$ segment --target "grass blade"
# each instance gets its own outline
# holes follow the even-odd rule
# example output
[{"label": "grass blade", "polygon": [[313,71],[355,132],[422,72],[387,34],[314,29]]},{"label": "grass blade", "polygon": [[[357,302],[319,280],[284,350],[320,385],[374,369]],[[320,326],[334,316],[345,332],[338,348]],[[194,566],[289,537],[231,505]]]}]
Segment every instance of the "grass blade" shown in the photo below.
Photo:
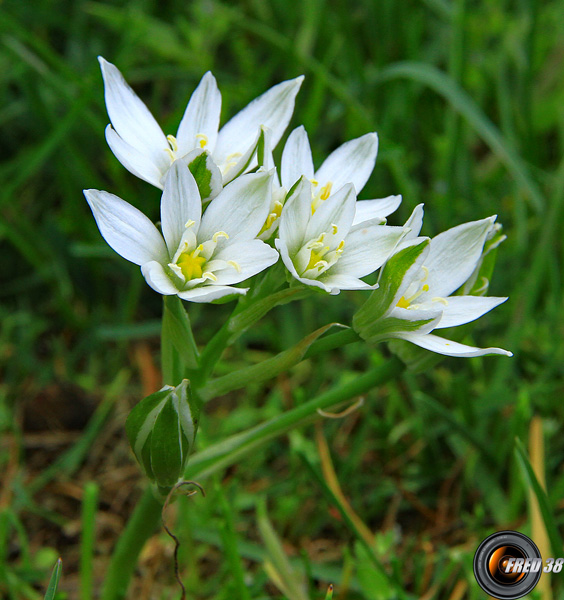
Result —
[{"label": "grass blade", "polygon": [[62,561],[59,557],[55,566],[45,595],[43,600],[54,600],[57,591],[58,585],[62,570]]}]

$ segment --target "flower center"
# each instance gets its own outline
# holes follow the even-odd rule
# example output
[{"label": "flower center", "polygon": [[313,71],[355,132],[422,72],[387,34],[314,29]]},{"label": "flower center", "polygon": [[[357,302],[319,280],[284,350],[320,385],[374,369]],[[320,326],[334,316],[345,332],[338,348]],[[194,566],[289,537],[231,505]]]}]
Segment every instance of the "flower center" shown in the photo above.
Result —
[{"label": "flower center", "polygon": [[199,284],[205,279],[215,283],[218,279],[215,273],[227,268],[231,268],[241,273],[241,266],[234,260],[219,260],[212,257],[221,238],[229,239],[229,235],[222,231],[216,232],[211,239],[196,245],[196,235],[189,229],[194,225],[194,221],[190,220],[186,223],[186,229],[181,243],[171,263],[168,264],[172,276],[176,277],[189,289]]},{"label": "flower center", "polygon": [[345,241],[341,239],[337,244],[334,238],[338,229],[336,225],[332,225],[332,231],[330,235],[324,232],[318,238],[310,240],[299,251],[296,256],[296,265],[298,273],[302,276],[315,279],[335,264],[343,252]]},{"label": "flower center", "polygon": [[200,246],[191,252],[185,252],[181,254],[176,263],[180,268],[184,276],[187,281],[196,278],[202,277],[203,271],[203,266],[205,265],[206,261],[205,257],[199,255],[202,248]]}]

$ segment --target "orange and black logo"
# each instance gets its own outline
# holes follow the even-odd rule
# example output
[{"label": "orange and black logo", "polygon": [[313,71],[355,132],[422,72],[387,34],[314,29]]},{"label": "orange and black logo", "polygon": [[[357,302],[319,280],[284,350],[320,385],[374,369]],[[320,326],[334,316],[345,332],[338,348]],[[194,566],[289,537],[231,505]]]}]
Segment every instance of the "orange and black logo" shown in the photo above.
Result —
[{"label": "orange and black logo", "polygon": [[489,595],[500,600],[514,600],[522,597],[531,592],[538,582],[543,570],[540,552],[534,542],[526,536],[518,532],[512,531],[502,531],[489,536],[479,546],[474,557],[474,574],[479,585]]}]

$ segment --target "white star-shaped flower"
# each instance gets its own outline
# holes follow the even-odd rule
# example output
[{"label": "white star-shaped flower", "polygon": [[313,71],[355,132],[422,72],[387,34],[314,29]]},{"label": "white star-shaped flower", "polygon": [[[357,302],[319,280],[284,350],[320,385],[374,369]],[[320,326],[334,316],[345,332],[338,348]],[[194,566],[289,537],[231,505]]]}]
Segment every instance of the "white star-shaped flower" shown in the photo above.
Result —
[{"label": "white star-shaped flower", "polygon": [[[281,183],[288,191],[302,175],[306,177],[312,182],[312,207],[314,211],[333,193],[339,191],[346,183],[352,183],[357,195],[361,192],[373,171],[378,151],[378,138],[376,133],[370,133],[345,143],[332,152],[315,172],[309,139],[304,127],[300,126],[291,133],[284,147],[281,164]],[[371,219],[386,217],[398,208],[402,200],[401,196],[395,195],[380,199],[357,201],[353,225]]]},{"label": "white star-shaped flower", "polygon": [[187,164],[204,151],[210,159],[206,163],[207,169],[211,172],[210,197],[216,195],[222,187],[242,173],[256,166],[255,154],[262,126],[271,130],[270,144],[276,145],[284,132],[293,113],[295,98],[303,80],[303,76],[276,85],[250,103],[219,130],[221,98],[214,76],[208,71],[192,95],[178,129],[176,136],[166,136],[146,106],[129,86],[118,69],[103,58],[99,57],[104,82],[106,104],[111,123],[106,129],[106,138],[112,151],[121,163],[133,174],[162,190],[166,174],[175,160],[180,159]]},{"label": "white star-shaped flower", "polygon": [[360,279],[377,270],[386,260],[408,230],[401,227],[391,227],[384,225],[380,219],[374,219],[354,225],[356,198],[353,184],[349,183],[330,196],[312,213],[311,199],[312,195],[312,184],[308,178],[302,177],[299,183],[293,190],[282,211],[278,233],[279,238],[274,241],[286,267],[293,277],[304,284],[320,288],[332,294],[337,294],[342,289],[375,289]]},{"label": "white star-shaped flower", "polygon": [[177,295],[182,299],[197,302],[209,302],[233,294],[245,294],[247,289],[231,287],[249,278],[275,263],[279,257],[277,251],[256,238],[268,213],[270,200],[272,173],[245,174],[225,187],[219,195],[211,201],[203,215],[201,201],[197,185],[187,166],[180,161],[175,161],[166,176],[161,204],[162,234],[144,214],[117,196],[98,190],[85,190],[85,195],[103,237],[114,250],[129,261],[139,265],[148,284],[162,295]]}]

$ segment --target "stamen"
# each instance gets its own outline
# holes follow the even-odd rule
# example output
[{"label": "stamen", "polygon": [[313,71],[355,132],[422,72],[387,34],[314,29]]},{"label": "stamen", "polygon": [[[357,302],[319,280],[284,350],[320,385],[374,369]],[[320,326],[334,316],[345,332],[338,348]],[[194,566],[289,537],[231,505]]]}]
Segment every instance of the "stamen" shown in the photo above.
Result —
[{"label": "stamen", "polygon": [[310,180],[313,186],[315,187],[319,185],[319,183],[316,179],[312,179]]},{"label": "stamen", "polygon": [[175,136],[171,135],[167,135],[167,139],[171,147],[173,152],[177,152],[178,150],[178,144],[176,139]]},{"label": "stamen", "polygon": [[336,235],[338,231],[338,229],[337,225],[332,223],[331,226],[333,235]]},{"label": "stamen", "polygon": [[191,227],[195,224],[195,221],[193,220],[188,220],[185,224],[185,228],[187,228],[187,229]]},{"label": "stamen", "polygon": [[176,157],[173,151],[169,148],[165,148],[164,150],[169,156],[172,161],[176,160]]},{"label": "stamen", "polygon": [[217,277],[211,272],[205,272],[201,275],[204,279],[208,279],[215,282],[217,281]]},{"label": "stamen", "polygon": [[320,198],[321,200],[325,200],[329,198],[331,192],[332,186],[332,182],[328,182],[326,185],[321,188]]},{"label": "stamen", "polygon": [[206,147],[208,143],[208,138],[205,134],[201,133],[199,133],[195,136],[199,143],[201,149],[202,147],[202,149]]},{"label": "stamen", "polygon": [[212,239],[214,243],[218,243],[217,242],[220,237],[224,237],[225,239],[229,239],[229,235],[226,233],[222,231],[219,231],[214,234]]},{"label": "stamen", "polygon": [[448,301],[444,298],[440,297],[435,297],[431,299],[433,303],[434,302],[438,302],[446,306],[448,305]]},{"label": "stamen", "polygon": [[241,273],[241,268],[239,264],[235,261],[231,260],[226,262],[234,268],[239,273]]}]

